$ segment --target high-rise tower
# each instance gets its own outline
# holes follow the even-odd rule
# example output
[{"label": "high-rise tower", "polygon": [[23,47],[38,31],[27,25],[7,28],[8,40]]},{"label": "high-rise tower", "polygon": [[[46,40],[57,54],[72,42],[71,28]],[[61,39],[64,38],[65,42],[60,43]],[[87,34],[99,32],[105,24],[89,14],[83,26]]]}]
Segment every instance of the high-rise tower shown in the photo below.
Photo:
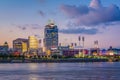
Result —
[{"label": "high-rise tower", "polygon": [[29,36],[29,50],[34,49],[38,49],[39,46],[39,42],[35,36]]},{"label": "high-rise tower", "polygon": [[48,24],[48,25],[45,26],[44,33],[44,43],[46,50],[49,50],[53,48],[57,48],[58,46],[58,29],[56,25],[55,26],[54,22],[50,21]]}]

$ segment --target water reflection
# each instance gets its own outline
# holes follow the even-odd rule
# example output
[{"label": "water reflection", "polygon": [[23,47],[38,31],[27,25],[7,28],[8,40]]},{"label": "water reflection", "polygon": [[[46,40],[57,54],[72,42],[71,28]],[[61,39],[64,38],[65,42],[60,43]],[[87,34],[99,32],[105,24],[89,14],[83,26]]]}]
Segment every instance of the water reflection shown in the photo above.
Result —
[{"label": "water reflection", "polygon": [[30,75],[29,78],[29,80],[41,80],[36,76],[34,75]]},{"label": "water reflection", "polygon": [[45,63],[37,64],[33,63],[29,63],[27,64],[0,64],[0,80],[119,80],[120,78],[120,63]]},{"label": "water reflection", "polygon": [[[36,75],[32,75],[28,77],[30,78],[27,80],[57,80],[53,77],[49,76],[42,76]],[[62,78],[61,77],[61,79],[62,79]]]},{"label": "water reflection", "polygon": [[39,64],[32,63],[30,64],[28,64],[29,69],[32,70],[37,70],[39,66],[37,65]]}]

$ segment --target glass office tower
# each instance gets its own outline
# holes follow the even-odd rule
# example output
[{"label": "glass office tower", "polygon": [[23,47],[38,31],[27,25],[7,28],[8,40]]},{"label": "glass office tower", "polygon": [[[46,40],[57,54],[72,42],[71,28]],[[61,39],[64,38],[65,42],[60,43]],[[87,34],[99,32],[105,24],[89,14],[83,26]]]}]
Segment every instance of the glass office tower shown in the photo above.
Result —
[{"label": "glass office tower", "polygon": [[49,23],[49,24],[45,26],[44,33],[44,43],[46,50],[51,50],[53,48],[57,48],[58,46],[58,29],[56,25],[52,22]]}]

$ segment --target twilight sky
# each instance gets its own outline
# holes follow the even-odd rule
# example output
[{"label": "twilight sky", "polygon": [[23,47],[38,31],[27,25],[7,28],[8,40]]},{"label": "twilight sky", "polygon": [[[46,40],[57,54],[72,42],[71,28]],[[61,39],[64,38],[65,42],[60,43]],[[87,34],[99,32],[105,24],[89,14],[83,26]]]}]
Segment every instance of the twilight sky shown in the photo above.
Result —
[{"label": "twilight sky", "polygon": [[120,36],[119,38],[120,30],[120,0],[0,0],[0,45],[1,45],[6,41],[8,42],[11,47],[12,45],[12,41],[17,38],[27,38],[31,35],[35,35],[39,38],[44,38],[44,26],[49,23],[47,22],[50,20],[54,20],[55,24],[58,26],[59,30],[59,42],[63,44],[63,45],[68,44],[74,42],[78,43],[78,36],[85,36],[85,48],[88,48],[93,47],[94,41],[97,40],[99,41],[99,47],[102,48],[107,48],[110,46],[116,47],[120,48]]}]

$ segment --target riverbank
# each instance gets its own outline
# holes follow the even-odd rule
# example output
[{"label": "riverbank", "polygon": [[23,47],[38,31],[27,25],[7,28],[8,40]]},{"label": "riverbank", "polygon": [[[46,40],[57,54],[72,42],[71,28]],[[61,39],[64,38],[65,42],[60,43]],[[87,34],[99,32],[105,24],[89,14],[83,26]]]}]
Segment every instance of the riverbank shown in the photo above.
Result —
[{"label": "riverbank", "polygon": [[0,63],[69,63],[82,62],[107,62],[110,60],[106,59],[92,59],[84,58],[86,59],[81,58],[77,59],[73,58],[74,59],[31,59],[17,60],[0,60]]}]

